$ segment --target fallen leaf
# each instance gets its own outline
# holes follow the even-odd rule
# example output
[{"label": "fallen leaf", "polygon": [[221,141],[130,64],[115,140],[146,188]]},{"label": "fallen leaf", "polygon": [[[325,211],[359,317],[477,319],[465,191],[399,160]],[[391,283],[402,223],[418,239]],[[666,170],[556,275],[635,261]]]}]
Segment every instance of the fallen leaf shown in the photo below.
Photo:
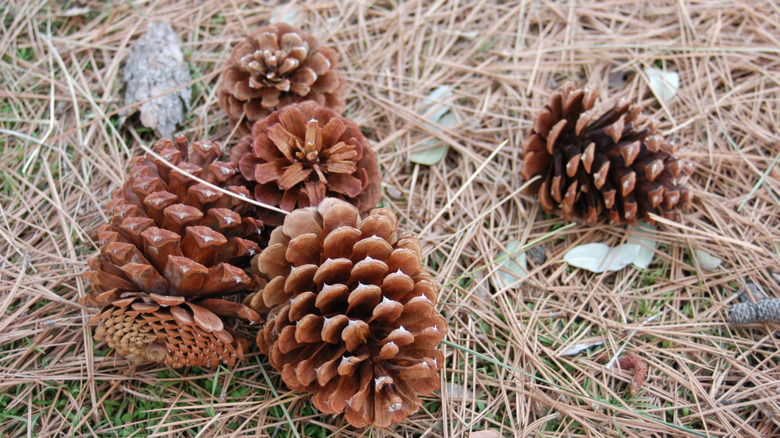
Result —
[{"label": "fallen leaf", "polygon": [[63,12],[61,15],[67,17],[72,17],[85,15],[91,12],[91,9],[88,7],[71,7]]},{"label": "fallen leaf", "polygon": [[663,103],[668,103],[677,93],[680,83],[679,73],[678,72],[665,70],[654,67],[646,67],[644,70],[647,77],[649,87],[657,99]]},{"label": "fallen leaf", "polygon": [[453,382],[449,382],[446,384],[448,392],[449,399],[462,400],[472,400],[474,397],[474,392],[466,386]]},{"label": "fallen leaf", "polygon": [[452,96],[453,93],[451,89],[447,84],[436,88],[424,99],[421,105],[421,113],[424,115],[430,112],[432,113],[427,118],[434,122],[438,122],[446,113],[450,111],[450,106],[443,102],[447,99]]},{"label": "fallen leaf", "polygon": [[469,438],[501,438],[501,436],[499,432],[494,430],[483,430],[481,431],[476,431],[472,432],[469,434]]},{"label": "fallen leaf", "polygon": [[564,260],[573,266],[591,271],[597,273],[620,270],[635,260],[639,251],[640,245],[630,243],[626,243],[617,248],[613,248],[602,243],[590,243],[575,247],[567,252],[564,256]]},{"label": "fallen leaf", "polygon": [[[433,90],[423,101],[420,107],[420,113],[428,119],[431,123],[427,123],[435,131],[440,132],[443,127],[449,127],[455,125],[457,121],[456,117],[450,112],[451,108],[449,104],[443,102],[453,95],[452,91],[449,86],[445,85]],[[426,165],[433,165],[444,159],[449,149],[449,145],[445,144],[440,140],[435,138],[426,141],[413,148],[410,157],[410,161],[414,163]]]},{"label": "fallen leaf", "polygon": [[524,251],[516,252],[521,243],[514,241],[506,244],[506,251],[499,251],[497,258],[502,261],[498,262],[499,269],[497,272],[499,281],[496,285],[497,288],[507,287],[526,275],[527,273],[527,264],[526,255]]},{"label": "fallen leaf", "polygon": [[399,199],[403,199],[404,196],[402,191],[396,187],[390,185],[383,182],[382,185],[385,189],[385,191],[387,195],[394,199],[398,200]]},{"label": "fallen leaf", "polygon": [[474,305],[480,308],[484,308],[490,306],[492,298],[487,280],[485,282],[485,274],[486,270],[475,270],[472,275],[472,283],[474,286],[472,294],[474,301],[473,300]]},{"label": "fallen leaf", "polygon": [[299,17],[298,8],[294,3],[290,3],[285,5],[285,4],[278,6],[272,10],[271,15],[269,19],[269,23],[287,23],[293,25],[297,25],[297,18]]},{"label": "fallen leaf", "polygon": [[703,270],[713,270],[717,268],[722,262],[722,260],[700,249],[696,249],[694,252],[699,265]]},{"label": "fallen leaf", "polygon": [[657,242],[655,238],[656,234],[656,230],[654,226],[644,221],[638,221],[637,226],[630,226],[631,234],[626,240],[630,243],[637,244],[640,246],[636,257],[631,264],[638,269],[646,269],[650,264],[654,256],[654,250],[657,246]]},{"label": "fallen leaf", "polygon": [[187,86],[175,91],[170,91],[190,81],[189,69],[181,51],[178,38],[169,22],[151,22],[144,36],[134,44],[125,61],[123,79],[126,84],[125,97],[125,106],[146,100],[155,96],[160,96],[145,102],[138,107],[120,113],[120,124],[124,123],[127,117],[139,109],[141,122],[144,126],[154,129],[162,138],[171,138],[178,124],[182,123],[191,98],[191,88]]},{"label": "fallen leaf", "polygon": [[[450,146],[443,143],[437,139],[431,139],[426,141],[414,148],[415,152],[410,155],[410,161],[420,164],[427,165],[433,165],[445,158]],[[452,114],[447,113],[440,119],[439,124],[443,126],[452,126],[455,122],[455,118]]]},{"label": "fallen leaf", "polygon": [[595,341],[584,343],[577,343],[571,346],[563,352],[559,356],[573,356],[578,354],[592,347],[599,346],[604,344],[604,340]]}]

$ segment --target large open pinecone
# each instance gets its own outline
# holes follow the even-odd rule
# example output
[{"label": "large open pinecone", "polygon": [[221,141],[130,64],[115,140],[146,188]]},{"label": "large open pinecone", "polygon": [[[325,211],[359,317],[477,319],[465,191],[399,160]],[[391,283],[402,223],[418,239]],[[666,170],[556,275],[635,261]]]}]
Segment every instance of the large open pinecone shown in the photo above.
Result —
[{"label": "large open pinecone", "polygon": [[313,404],[324,413],[344,412],[348,423],[358,427],[368,425],[386,427],[405,418],[421,405],[418,395],[429,394],[439,386],[438,370],[443,366],[443,354],[437,348],[447,329],[445,320],[435,308],[438,291],[436,283],[421,265],[421,249],[417,237],[409,232],[398,235],[396,215],[384,208],[373,209],[362,221],[355,206],[334,198],[327,198],[316,207],[298,209],[286,217],[283,225],[272,232],[269,246],[253,259],[253,271],[271,281],[244,302],[268,319],[256,339],[261,351],[268,353],[271,365],[281,373],[284,381],[291,389],[313,391]]},{"label": "large open pinecone", "polygon": [[334,50],[320,45],[315,37],[285,23],[278,23],[258,28],[233,48],[218,93],[219,103],[234,123],[245,117],[243,127],[249,130],[253,122],[288,104],[305,100],[312,100],[340,112],[345,108],[344,88],[346,83],[337,68],[338,55]]},{"label": "large open pinecone", "polygon": [[521,175],[527,180],[537,176],[542,177],[530,186],[527,193],[537,193],[545,211],[550,213],[560,208],[565,218],[582,217],[589,223],[597,221],[604,211],[612,223],[635,222],[639,218],[647,218],[651,212],[672,219],[674,207],[689,207],[693,194],[684,184],[690,174],[690,167],[675,155],[676,146],[655,132],[656,124],[641,114],[641,108],[624,98],[602,115],[598,116],[598,107],[594,107],[596,96],[596,88],[575,89],[574,84],[566,83],[559,91],[553,94],[535,120],[533,130],[522,144],[523,159]]},{"label": "large open pinecone", "polygon": [[[300,207],[316,206],[326,197],[338,197],[356,205],[362,214],[366,214],[377,205],[381,197],[380,187],[381,177],[379,173],[376,155],[354,121],[340,116],[330,109],[309,101],[288,106],[255,123],[251,135],[243,138],[231,151],[231,160],[238,163],[241,173],[246,179],[257,183],[254,188],[254,196],[258,201],[290,211]],[[262,216],[267,225],[281,224],[283,214],[263,211]]]},{"label": "large open pinecone", "polygon": [[[88,261],[91,271],[86,274],[94,292],[82,298],[81,304],[103,308],[90,322],[97,325],[95,339],[106,342],[121,355],[135,355],[174,367],[191,366],[217,367],[221,362],[232,366],[241,358],[247,343],[225,326],[221,316],[238,317],[257,324],[262,318],[247,306],[214,297],[250,291],[256,283],[244,270],[259,247],[257,241],[263,223],[253,218],[256,207],[218,191],[166,166],[163,162],[149,155],[133,159],[128,180],[115,192],[107,207],[110,221],[99,228],[100,253]],[[235,164],[216,160],[222,151],[218,143],[199,141],[190,145],[182,135],[174,140],[160,140],[153,146],[157,153],[183,171],[218,187],[245,196],[250,195],[246,187],[231,185],[238,172]]]}]

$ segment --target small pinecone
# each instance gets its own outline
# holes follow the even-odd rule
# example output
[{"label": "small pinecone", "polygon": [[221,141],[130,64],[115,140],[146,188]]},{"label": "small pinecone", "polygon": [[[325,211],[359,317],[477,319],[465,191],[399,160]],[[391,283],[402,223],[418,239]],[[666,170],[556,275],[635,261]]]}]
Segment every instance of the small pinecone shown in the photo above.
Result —
[{"label": "small pinecone", "polygon": [[[238,163],[241,173],[246,179],[257,183],[254,188],[255,200],[289,211],[302,207],[316,206],[326,197],[335,197],[346,200],[357,206],[362,214],[366,214],[377,205],[381,197],[380,185],[381,179],[375,153],[355,123],[313,102],[302,102],[282,109],[255,123],[252,129],[252,135],[244,137],[231,151],[231,160]],[[283,219],[283,214],[261,211],[262,218],[269,225],[279,225]]]},{"label": "small pinecone", "polygon": [[232,49],[230,58],[218,92],[219,103],[233,122],[238,122],[245,116],[244,127],[249,131],[253,122],[288,104],[305,100],[312,100],[342,113],[346,105],[344,96],[345,80],[337,69],[338,54],[333,50],[320,45],[315,37],[285,23],[278,23],[259,28]]},{"label": "small pinecone", "polygon": [[443,366],[443,354],[437,348],[447,329],[446,322],[435,308],[438,289],[432,277],[421,266],[421,252],[418,238],[409,232],[398,235],[396,216],[388,209],[378,208],[361,220],[355,207],[340,200],[328,197],[319,206],[296,210],[285,218],[284,225],[272,231],[270,245],[253,259],[253,272],[271,280],[264,288],[244,301],[268,319],[256,340],[262,352],[269,353],[270,364],[281,373],[284,381],[291,389],[313,391],[313,404],[324,413],[344,412],[348,422],[357,427],[368,425],[387,427],[404,419],[422,404],[417,395],[426,395],[437,389],[439,382],[438,372]]},{"label": "small pinecone", "polygon": [[522,144],[523,160],[521,175],[528,180],[538,175],[542,178],[528,187],[527,194],[537,193],[545,211],[551,213],[559,207],[565,218],[582,217],[588,223],[595,223],[605,210],[610,221],[614,223],[629,222],[635,225],[637,218],[647,218],[651,212],[672,219],[674,207],[688,208],[693,194],[684,184],[690,174],[690,167],[675,155],[677,147],[655,132],[656,124],[640,114],[641,108],[624,98],[600,117],[595,106],[596,88],[575,89],[572,83],[566,83],[559,92],[554,93],[534,121],[533,131]]},{"label": "small pinecone", "polygon": [[[91,271],[86,274],[95,292],[82,298],[81,304],[103,308],[90,322],[97,325],[95,339],[106,342],[121,355],[136,355],[174,367],[191,366],[216,367],[220,362],[232,366],[242,357],[246,344],[226,327],[221,316],[237,317],[256,323],[261,321],[260,316],[245,305],[212,297],[250,291],[256,284],[241,267],[248,267],[251,257],[259,248],[257,241],[262,223],[254,218],[256,207],[189,178],[150,156],[133,158],[128,180],[116,191],[107,206],[110,221],[99,228],[100,254],[88,261]],[[160,140],[154,146],[157,153],[180,169],[226,190],[247,196],[249,191],[245,187],[231,185],[231,180],[239,179],[236,164],[216,161],[222,151],[217,143],[201,141],[188,145],[186,138],[179,136],[174,141]]]}]

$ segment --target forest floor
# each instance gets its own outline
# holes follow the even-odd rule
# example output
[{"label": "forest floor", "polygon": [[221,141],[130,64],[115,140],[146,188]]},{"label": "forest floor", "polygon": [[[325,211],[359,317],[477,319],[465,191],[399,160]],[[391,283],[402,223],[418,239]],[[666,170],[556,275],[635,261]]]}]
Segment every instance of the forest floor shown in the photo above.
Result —
[{"label": "forest floor", "polygon": [[[533,2],[306,0],[283,6],[223,0],[80,1],[12,0],[0,8],[0,436],[313,436],[459,437],[536,436],[780,436],[780,327],[776,324],[729,325],[728,310],[751,282],[771,297],[780,298],[780,6],[774,1],[537,1]],[[208,138],[230,146],[237,142],[216,99],[219,71],[232,46],[249,30],[279,17],[307,30],[338,51],[348,86],[346,115],[359,124],[377,152],[383,177],[383,205],[398,213],[403,229],[419,233],[425,256],[441,287],[439,307],[449,322],[440,390],[425,398],[421,410],[388,430],[351,428],[342,417],[319,414],[306,393],[288,391],[265,357],[253,349],[245,362],[233,369],[178,371],[110,356],[108,347],[94,342],[87,321],[94,310],[75,304],[90,289],[81,276],[97,249],[96,230],[106,219],[105,204],[126,175],[128,162],[156,137],[134,117],[120,127],[123,60],[150,20],[171,20],[193,77],[191,107],[180,132],[192,140]],[[521,143],[550,94],[566,81],[599,87],[599,102],[607,105],[624,96],[641,104],[692,167],[693,208],[640,230],[622,225],[573,223],[542,212],[537,199],[521,194]],[[645,270],[630,265],[614,272],[594,273],[562,261],[568,250],[588,242],[619,246],[634,235],[654,247],[652,262]],[[620,368],[611,358],[634,353],[648,364],[648,377],[635,396],[628,393],[634,370]],[[429,166],[413,162],[414,153],[429,147],[448,146],[445,158]],[[650,87],[659,75],[670,80],[676,71],[680,80],[674,96]],[[446,123],[427,123],[431,101],[451,114]],[[252,327],[239,325],[238,330],[252,338]],[[509,252],[525,269],[501,256]]]}]

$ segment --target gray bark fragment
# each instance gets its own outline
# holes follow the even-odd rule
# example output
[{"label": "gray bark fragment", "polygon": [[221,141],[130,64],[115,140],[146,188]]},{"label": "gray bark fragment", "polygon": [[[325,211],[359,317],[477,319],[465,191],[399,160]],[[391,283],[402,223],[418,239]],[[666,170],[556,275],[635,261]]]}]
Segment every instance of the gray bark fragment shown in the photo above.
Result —
[{"label": "gray bark fragment", "polygon": [[[145,35],[134,44],[125,62],[123,80],[126,84],[125,105],[130,105],[165,93],[190,81],[189,69],[181,51],[178,38],[169,22],[151,22]],[[144,126],[154,129],[158,135],[164,138],[172,138],[177,125],[182,123],[191,98],[191,87],[187,86],[181,89],[150,100],[133,109],[120,112],[120,124],[124,123],[125,119],[139,109],[141,122]]]}]

